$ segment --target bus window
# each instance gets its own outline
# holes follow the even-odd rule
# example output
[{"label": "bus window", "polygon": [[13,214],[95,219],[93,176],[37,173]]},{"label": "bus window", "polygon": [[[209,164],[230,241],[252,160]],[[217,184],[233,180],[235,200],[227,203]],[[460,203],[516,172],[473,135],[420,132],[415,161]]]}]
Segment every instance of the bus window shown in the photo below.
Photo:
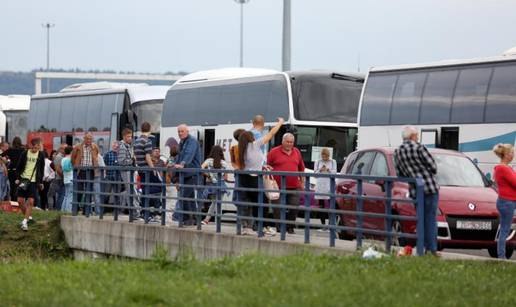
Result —
[{"label": "bus window", "polygon": [[484,110],[489,79],[493,68],[475,68],[461,70],[457,84],[452,105],[451,122],[459,124],[462,123],[479,123],[483,122],[484,116]]},{"label": "bus window", "polygon": [[419,120],[419,124],[444,124],[449,123],[450,117],[451,105],[453,93],[458,74],[458,70],[453,70],[449,71],[437,71],[429,72],[422,99],[421,110]]},{"label": "bus window", "polygon": [[391,100],[397,76],[391,75],[372,75],[368,78],[361,108],[360,125],[368,126],[375,125],[382,125],[389,124],[389,117],[391,105]]},{"label": "bus window", "polygon": [[512,123],[516,122],[516,65],[500,67],[495,68],[493,77],[490,86],[487,101],[485,120],[488,123]]},{"label": "bus window", "polygon": [[310,76],[293,83],[294,116],[297,120],[318,121],[355,123],[357,121],[358,107],[363,83],[362,79],[355,81],[343,80],[326,76],[314,77]]},{"label": "bus window", "polygon": [[419,107],[421,99],[421,95],[427,73],[416,73],[414,74],[408,74],[400,76],[397,83],[395,93],[393,97],[390,124],[417,124],[419,112]]}]

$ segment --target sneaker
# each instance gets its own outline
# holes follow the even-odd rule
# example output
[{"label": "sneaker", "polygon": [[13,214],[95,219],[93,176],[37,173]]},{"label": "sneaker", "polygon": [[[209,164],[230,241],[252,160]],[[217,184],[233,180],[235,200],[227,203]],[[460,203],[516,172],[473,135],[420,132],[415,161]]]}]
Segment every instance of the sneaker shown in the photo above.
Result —
[{"label": "sneaker", "polygon": [[273,228],[269,227],[265,227],[263,231],[265,235],[271,236],[275,236],[276,235],[276,231]]},{"label": "sneaker", "polygon": [[21,228],[23,231],[28,231],[28,226],[26,222],[25,223],[23,222],[22,221]]},{"label": "sneaker", "polygon": [[202,220],[201,224],[204,225],[208,225],[209,223],[209,221],[203,220]]},{"label": "sneaker", "polygon": [[243,235],[255,236],[256,234],[256,232],[251,228],[244,228],[242,232],[242,236]]},{"label": "sneaker", "polygon": [[295,232],[293,228],[287,228],[287,233],[290,234],[295,234]]}]

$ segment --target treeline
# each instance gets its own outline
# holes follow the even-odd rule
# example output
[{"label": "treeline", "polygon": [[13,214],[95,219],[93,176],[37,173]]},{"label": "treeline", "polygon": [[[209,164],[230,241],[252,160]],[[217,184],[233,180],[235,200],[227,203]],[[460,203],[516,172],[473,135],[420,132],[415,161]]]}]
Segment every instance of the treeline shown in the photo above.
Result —
[{"label": "treeline", "polygon": [[[21,95],[33,95],[35,92],[35,72],[40,71],[46,71],[43,69],[36,69],[29,72],[0,71],[0,95],[18,94]],[[76,83],[87,82],[91,82],[94,80],[76,79],[50,79],[50,87],[48,92],[57,92],[67,86]],[[52,69],[51,72],[64,72],[87,73],[109,73],[132,74],[136,74],[139,72],[127,71],[101,70],[83,70],[77,68],[73,69]],[[138,81],[154,85],[169,85],[171,81]],[[163,74],[172,75],[178,74],[181,75],[187,74],[186,72],[181,71],[177,72],[167,72]],[[47,93],[47,84],[46,80],[43,80],[42,85],[42,91]],[[139,82],[137,81],[133,81],[117,80],[120,82]]]}]

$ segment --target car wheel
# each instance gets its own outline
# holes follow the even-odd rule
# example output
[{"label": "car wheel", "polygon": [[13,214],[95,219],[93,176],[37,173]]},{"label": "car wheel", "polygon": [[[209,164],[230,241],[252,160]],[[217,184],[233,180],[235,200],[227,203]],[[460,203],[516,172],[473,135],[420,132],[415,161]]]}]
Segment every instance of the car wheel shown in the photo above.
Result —
[{"label": "car wheel", "polygon": [[393,246],[404,246],[407,244],[406,239],[407,238],[400,237],[396,234],[403,233],[403,229],[401,224],[399,220],[398,222],[397,220],[392,222],[391,230],[392,232],[392,238],[391,242]]},{"label": "car wheel", "polygon": [[[338,230],[338,238],[341,240],[348,240],[350,241],[355,239],[355,236],[344,230],[340,230],[339,232]],[[337,225],[342,226],[346,226],[340,217],[339,215],[338,218]]]},{"label": "car wheel", "polygon": [[[494,258],[498,258],[497,252],[497,248],[495,247],[490,247],[489,249],[488,247],[488,252],[490,256],[490,257]],[[506,247],[506,258],[509,259],[512,257],[514,250],[514,248],[512,247]]]}]

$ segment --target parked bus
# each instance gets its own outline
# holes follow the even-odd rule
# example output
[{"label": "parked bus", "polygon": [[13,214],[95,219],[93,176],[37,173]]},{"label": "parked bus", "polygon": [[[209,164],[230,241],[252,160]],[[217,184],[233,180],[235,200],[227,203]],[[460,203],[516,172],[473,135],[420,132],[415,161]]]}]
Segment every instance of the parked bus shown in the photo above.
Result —
[{"label": "parked bus", "polygon": [[202,144],[205,157],[214,144],[222,145],[229,160],[229,149],[234,142],[233,131],[239,128],[250,129],[252,117],[259,114],[265,117],[267,126],[273,125],[278,117],[284,117],[287,123],[269,146],[281,144],[281,135],[288,130],[296,135],[296,145],[301,151],[307,168],[313,167],[313,162],[319,159],[319,152],[324,147],[329,147],[333,157],[341,164],[346,156],[355,149],[357,129],[357,115],[359,99],[364,79],[361,74],[320,71],[280,72],[272,70],[240,68],[230,68],[218,70],[203,71],[187,75],[177,81],[168,91],[163,107],[161,145],[167,153],[168,146],[177,142],[177,126],[182,123],[189,124],[192,133]]},{"label": "parked bus", "polygon": [[159,134],[159,118],[155,113],[156,104],[161,105],[169,86],[149,86],[145,84],[132,84],[101,82],[74,84],[57,93],[38,95],[33,96],[29,114],[28,126],[29,132],[28,141],[36,136],[43,138],[44,148],[48,151],[55,149],[63,142],[74,145],[82,141],[84,134],[88,131],[92,132],[95,141],[99,146],[102,152],[109,150],[111,140],[120,139],[122,129],[127,127],[137,132],[141,123],[147,121],[153,123],[153,133]]},{"label": "parked bus", "polygon": [[418,127],[421,132],[420,141],[427,146],[461,151],[477,162],[480,167],[489,177],[497,160],[491,149],[498,143],[516,144],[516,49],[501,56],[480,59],[443,61],[434,63],[371,68],[365,83],[360,106],[358,141],[358,148],[363,149],[381,146],[398,146],[401,142],[401,131],[403,126],[409,124]]},{"label": "parked bus", "polygon": [[0,129],[4,131],[2,135],[3,140],[10,142],[17,136],[23,140],[27,140],[27,121],[30,102],[30,95],[10,95],[6,96],[0,95],[0,109],[3,113],[5,117],[5,122],[0,123],[1,128]]}]

